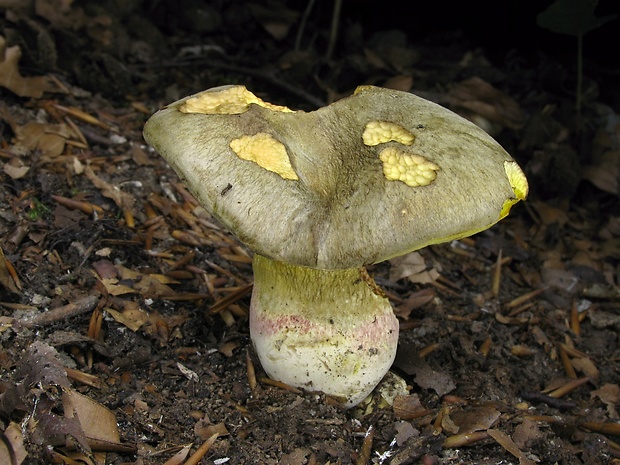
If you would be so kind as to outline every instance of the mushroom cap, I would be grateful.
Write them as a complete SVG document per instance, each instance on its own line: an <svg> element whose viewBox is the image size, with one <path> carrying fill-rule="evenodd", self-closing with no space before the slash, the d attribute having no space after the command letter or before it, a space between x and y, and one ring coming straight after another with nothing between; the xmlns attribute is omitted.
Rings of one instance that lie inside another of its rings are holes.
<svg viewBox="0 0 620 465"><path fill-rule="evenodd" d="M169 163L203 206L252 250L266 257L296 265L322 269L351 268L378 262L433 244L461 238L486 229L507 215L512 205L527 196L528 185L521 169L499 144L474 124L444 108L410 93L369 86L359 87L353 95L311 112L294 111L264 102L241 86L225 86L211 89L180 100L155 113L145 124L144 137Z"/></svg>

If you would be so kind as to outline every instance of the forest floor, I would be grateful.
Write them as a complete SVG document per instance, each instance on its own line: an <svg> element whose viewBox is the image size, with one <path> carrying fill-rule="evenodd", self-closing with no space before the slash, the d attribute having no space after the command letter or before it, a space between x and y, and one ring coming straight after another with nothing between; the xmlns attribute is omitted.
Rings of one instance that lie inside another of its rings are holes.
<svg viewBox="0 0 620 465"><path fill-rule="evenodd" d="M303 26L304 3L287 9L282 2L188 2L181 12L172 1L144 2L0 1L0 165L0 394L0 463L221 464L595 464L620 463L620 287L620 204L618 196L620 137L618 67L588 61L579 112L574 98L577 75L570 60L543 53L502 52L502 60L458 29L413 39L400 29L370 31L344 14L336 37L330 28L331 2L318 2ZM162 106L190 94L222 84L243 84L266 101L308 111L348 95L361 83L413 92L472 119L492 134L523 167L532 187L529 199L515 206L509 217L487 231L462 240L433 246L369 268L369 272L387 292L401 324L399 350L391 375L406 386L390 396L385 386L360 407L347 411L322 394L282 386L266 378L252 350L247 324L252 280L251 254L195 201L163 159L147 146L141 135L145 120Z"/></svg>

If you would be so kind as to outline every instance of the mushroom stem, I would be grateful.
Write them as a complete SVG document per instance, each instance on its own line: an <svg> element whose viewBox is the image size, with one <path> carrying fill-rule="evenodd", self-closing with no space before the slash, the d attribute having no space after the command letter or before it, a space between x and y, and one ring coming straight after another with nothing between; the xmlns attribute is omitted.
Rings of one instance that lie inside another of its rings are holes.
<svg viewBox="0 0 620 465"><path fill-rule="evenodd" d="M250 332L255 349L264 370L273 379L312 391L321 391L336 398L342 399L346 407L352 407L368 396L390 368L395 357L398 340L398 323L388 300L362 267L337 270L321 270L291 265L256 254L253 261L254 283L250 313Z"/></svg>

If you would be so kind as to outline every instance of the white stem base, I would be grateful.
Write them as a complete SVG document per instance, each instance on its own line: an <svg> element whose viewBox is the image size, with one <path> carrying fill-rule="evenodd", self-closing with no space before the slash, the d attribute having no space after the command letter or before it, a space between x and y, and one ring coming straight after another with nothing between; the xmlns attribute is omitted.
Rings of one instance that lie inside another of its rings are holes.
<svg viewBox="0 0 620 465"><path fill-rule="evenodd" d="M254 262L254 285L250 314L250 328L252 341L263 368L271 378L310 391L320 391L342 400L347 407L353 407L367 397L389 369L395 357L398 340L398 323L388 300L362 269L318 270L294 266L255 255Z"/></svg>

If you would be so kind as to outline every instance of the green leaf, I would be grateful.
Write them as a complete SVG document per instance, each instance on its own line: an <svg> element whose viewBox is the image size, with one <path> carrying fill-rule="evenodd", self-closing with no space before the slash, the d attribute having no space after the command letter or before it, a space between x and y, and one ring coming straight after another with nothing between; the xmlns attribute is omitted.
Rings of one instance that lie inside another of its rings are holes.
<svg viewBox="0 0 620 465"><path fill-rule="evenodd" d="M557 0L545 10L538 14L537 19L537 24L541 27L548 29L555 33L566 34L574 36L581 36L601 26L605 23L616 18L616 15L610 15L602 17L595 17L594 12L599 0Z"/></svg>

